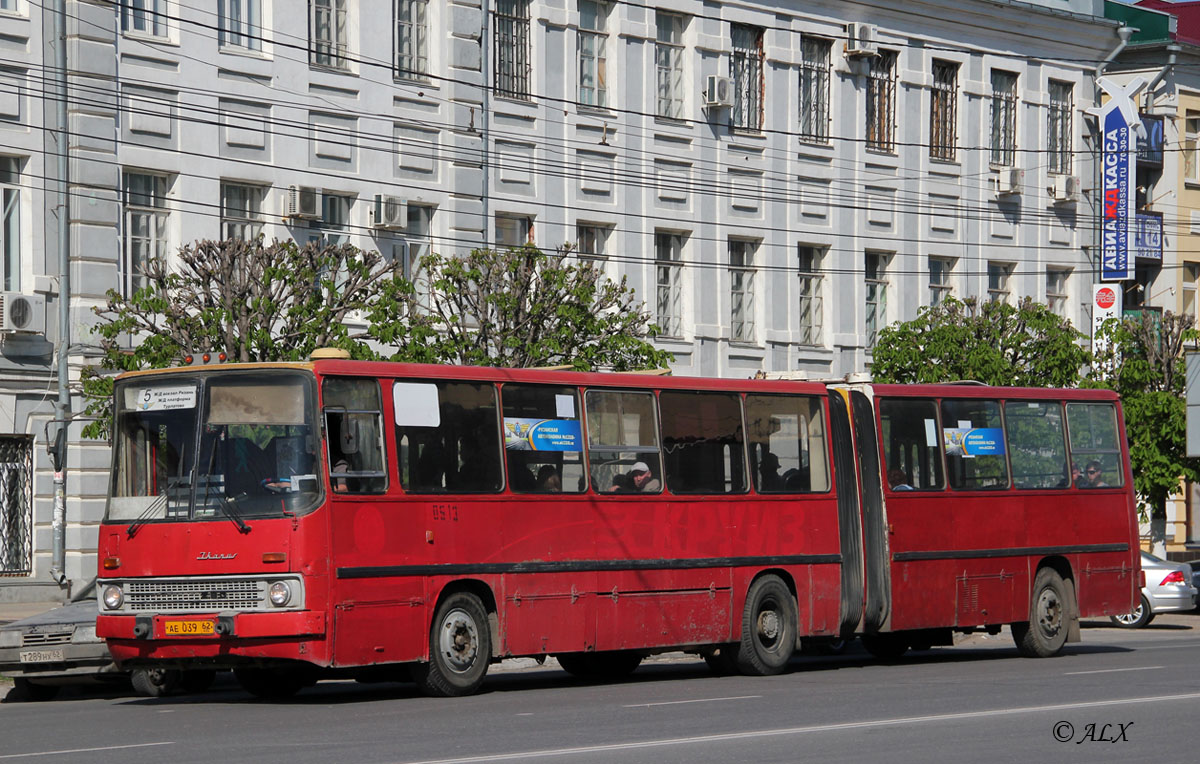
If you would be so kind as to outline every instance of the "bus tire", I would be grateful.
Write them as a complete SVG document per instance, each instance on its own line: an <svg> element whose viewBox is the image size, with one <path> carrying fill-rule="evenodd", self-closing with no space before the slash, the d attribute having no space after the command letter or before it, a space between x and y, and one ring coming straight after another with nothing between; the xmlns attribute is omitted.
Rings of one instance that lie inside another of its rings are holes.
<svg viewBox="0 0 1200 764"><path fill-rule="evenodd" d="M1019 652L1026 657L1052 657L1061 650L1066 641L1072 616L1067 584L1054 568L1044 567L1037 572L1032 591L1029 622L1011 624L1011 630Z"/></svg>
<svg viewBox="0 0 1200 764"><path fill-rule="evenodd" d="M180 684L180 671L173 669L150 668L152 669L134 669L131 674L131 684L136 694L145 697L161 697L171 694Z"/></svg>
<svg viewBox="0 0 1200 764"><path fill-rule="evenodd" d="M755 580L748 592L743 614L741 638L736 660L739 671L748 676L776 675L784 671L795 650L798 624L797 605L788 587L777 575L765 575Z"/></svg>
<svg viewBox="0 0 1200 764"><path fill-rule="evenodd" d="M431 625L430 640L430 658L429 662L414 664L413 679L424 692L432 696L449 697L469 695L477 691L484 679L492 656L490 626L486 610L477 596L467 592L458 592L449 596L441 603Z"/></svg>
<svg viewBox="0 0 1200 764"><path fill-rule="evenodd" d="M555 656L563 670L572 676L588 679L620 679L628 676L641 664L642 656L634 651L606 651L604 652L563 654Z"/></svg>
<svg viewBox="0 0 1200 764"><path fill-rule="evenodd" d="M233 670L235 677L243 689L257 698L278 700L293 696L309 683L310 676L300 669L255 668L247 667Z"/></svg>

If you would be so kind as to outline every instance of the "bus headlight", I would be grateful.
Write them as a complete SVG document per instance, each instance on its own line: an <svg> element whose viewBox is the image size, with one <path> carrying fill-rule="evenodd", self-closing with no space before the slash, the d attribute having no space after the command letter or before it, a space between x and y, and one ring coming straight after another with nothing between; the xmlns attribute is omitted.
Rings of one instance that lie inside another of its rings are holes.
<svg viewBox="0 0 1200 764"><path fill-rule="evenodd" d="M288 604L292 595L291 588L287 582L283 581L278 581L270 585L269 590L269 595L271 603L278 607L282 607Z"/></svg>
<svg viewBox="0 0 1200 764"><path fill-rule="evenodd" d="M105 587L103 591L103 601L107 610L116 610L120 608L123 603L123 591L120 585L110 584Z"/></svg>

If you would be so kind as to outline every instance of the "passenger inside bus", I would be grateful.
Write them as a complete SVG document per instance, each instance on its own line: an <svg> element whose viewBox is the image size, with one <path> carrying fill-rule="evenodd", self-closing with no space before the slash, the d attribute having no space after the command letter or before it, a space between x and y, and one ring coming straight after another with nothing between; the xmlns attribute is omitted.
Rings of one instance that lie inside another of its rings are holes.
<svg viewBox="0 0 1200 764"><path fill-rule="evenodd" d="M537 490L545 492L561 492L562 488L561 478L556 468L552 465L547 464L542 466L538 473L536 481Z"/></svg>
<svg viewBox="0 0 1200 764"><path fill-rule="evenodd" d="M629 472L625 474L619 474L614 477L613 487L609 490L617 492L639 492L656 493L661 490L661 482L653 476L647 464L640 461L635 463Z"/></svg>
<svg viewBox="0 0 1200 764"><path fill-rule="evenodd" d="M1085 481L1082 487L1089 488L1108 487L1108 483L1103 480L1103 469L1102 464L1098 461L1093 460L1087 464L1084 474L1085 476Z"/></svg>
<svg viewBox="0 0 1200 764"><path fill-rule="evenodd" d="M763 455L759 466L760 476L759 490L766 492L775 492L785 489L784 478L779 475L780 459L773 453L767 450Z"/></svg>
<svg viewBox="0 0 1200 764"><path fill-rule="evenodd" d="M899 491L909 491L913 490L912 485L908 484L906 476L903 470L899 468L893 468L887 472L889 485L892 490Z"/></svg>

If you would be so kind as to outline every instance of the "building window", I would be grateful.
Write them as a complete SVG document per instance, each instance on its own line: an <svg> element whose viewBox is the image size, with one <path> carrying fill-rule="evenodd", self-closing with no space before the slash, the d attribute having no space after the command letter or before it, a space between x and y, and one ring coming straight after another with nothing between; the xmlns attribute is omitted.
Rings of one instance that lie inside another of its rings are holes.
<svg viewBox="0 0 1200 764"><path fill-rule="evenodd" d="M17 13L17 0L0 0L0 12Z"/></svg>
<svg viewBox="0 0 1200 764"><path fill-rule="evenodd" d="M1185 180L1200 181L1200 163L1198 155L1200 151L1200 113L1188 111L1185 121L1184 144L1183 148L1184 170Z"/></svg>
<svg viewBox="0 0 1200 764"><path fill-rule="evenodd" d="M683 42L684 16L657 11L656 16L657 33L655 50L656 64L657 103L656 112L657 116L673 119L682 119L684 106L683 69Z"/></svg>
<svg viewBox="0 0 1200 764"><path fill-rule="evenodd" d="M412 281L420 269L421 259L431 253L432 235L432 218L435 207L408 203L407 208L407 220L403 242L398 242L395 249L399 256L405 278Z"/></svg>
<svg viewBox="0 0 1200 764"><path fill-rule="evenodd" d="M1051 174L1070 174L1072 170L1072 134L1073 86L1069 83L1050 80L1049 85L1048 142L1049 163L1048 170Z"/></svg>
<svg viewBox="0 0 1200 764"><path fill-rule="evenodd" d="M764 110L763 29L737 24L731 24L732 50L730 68L734 99L731 115L732 127L736 129L755 131L761 130Z"/></svg>
<svg viewBox="0 0 1200 764"><path fill-rule="evenodd" d="M655 231L656 284L656 323L664 336L677 337L682 336L682 287L681 282L683 233Z"/></svg>
<svg viewBox="0 0 1200 764"><path fill-rule="evenodd" d="M532 218L525 216L521 216L497 214L495 218L495 243L497 248L511 248L520 247L533 242L533 225Z"/></svg>
<svg viewBox="0 0 1200 764"><path fill-rule="evenodd" d="M1060 317L1070 319L1068 312L1068 288L1070 273L1069 269L1049 268L1046 273L1046 287L1047 303L1051 311Z"/></svg>
<svg viewBox="0 0 1200 764"><path fill-rule="evenodd" d="M879 253L865 253L865 277L866 295L865 330L867 347L874 347L879 331L886 326L887 302L887 289L888 285L886 271L887 255Z"/></svg>
<svg viewBox="0 0 1200 764"><path fill-rule="evenodd" d="M607 107L607 70L606 66L607 18L609 7L606 3L589 0L580 0L579 5L580 18L577 39L579 78L579 102L584 105L603 107Z"/></svg>
<svg viewBox="0 0 1200 764"><path fill-rule="evenodd" d="M530 25L529 0L496 0L496 8L493 15L494 22L493 47L494 82L496 94L518 99L528 99L530 95Z"/></svg>
<svg viewBox="0 0 1200 764"><path fill-rule="evenodd" d="M829 138L831 49L831 44L829 40L804 36L801 40L802 58L800 73L800 136L802 140L819 143L827 143Z"/></svg>
<svg viewBox="0 0 1200 764"><path fill-rule="evenodd" d="M351 209L354 197L350 195L339 195L326 192L322 196L322 216L320 220L310 222L309 227L310 231L309 242L317 242L329 246L341 246L349 243L349 230Z"/></svg>
<svg viewBox="0 0 1200 764"><path fill-rule="evenodd" d="M930 132L930 156L939 159L952 160L956 159L957 125L957 83L958 63L934 60L933 65L933 83L931 93Z"/></svg>
<svg viewBox="0 0 1200 764"><path fill-rule="evenodd" d="M606 254L606 246L609 229L603 226L580 222L577 226L577 246L576 253L582 259L598 260L604 258Z"/></svg>
<svg viewBox="0 0 1200 764"><path fill-rule="evenodd" d="M895 94L897 53L893 51L880 51L879 55L871 58L866 92L867 104L867 148L887 152L893 152L895 141Z"/></svg>
<svg viewBox="0 0 1200 764"><path fill-rule="evenodd" d="M221 185L222 204L222 239L254 240L261 235L264 223L263 212L263 204L266 194L266 187L225 183Z"/></svg>
<svg viewBox="0 0 1200 764"><path fill-rule="evenodd" d="M347 0L309 0L310 20L310 63L344 69L347 65L346 56L348 51L347 36Z"/></svg>
<svg viewBox="0 0 1200 764"><path fill-rule="evenodd" d="M0 220L0 247L3 257L3 290L16 292L21 290L21 246L20 223L21 196L20 191L20 160L14 157L0 157L0 204L2 204L2 220Z"/></svg>
<svg viewBox="0 0 1200 764"><path fill-rule="evenodd" d="M823 252L820 248L801 244L798 250L799 292L799 313L800 345L819 346L823 344L823 278L821 271Z"/></svg>
<svg viewBox="0 0 1200 764"><path fill-rule="evenodd" d="M23 435L0 435L0 505L3 509L0 513L0 576L27 576L33 574L34 540L34 518L32 496L33 457L34 437Z"/></svg>
<svg viewBox="0 0 1200 764"><path fill-rule="evenodd" d="M424 80L429 71L429 51L428 0L395 0L395 17L396 21L395 44L395 76L400 78Z"/></svg>
<svg viewBox="0 0 1200 764"><path fill-rule="evenodd" d="M1013 166L1015 157L1016 140L1017 74L993 69L991 76L992 89L990 120L990 162L995 165L1004 166Z"/></svg>
<svg viewBox="0 0 1200 764"><path fill-rule="evenodd" d="M168 33L167 0L124 0L121 4L122 31L126 33L133 32L158 37L166 37Z"/></svg>
<svg viewBox="0 0 1200 764"><path fill-rule="evenodd" d="M1198 315L1197 302L1197 289L1200 282L1200 263L1183 263L1182 300L1181 313L1196 319ZM1199 504L1196 509L1200 509Z"/></svg>
<svg viewBox="0 0 1200 764"><path fill-rule="evenodd" d="M988 301L993 302L1010 303L1010 279L1013 269L1013 264L992 262L988 262Z"/></svg>
<svg viewBox="0 0 1200 764"><path fill-rule="evenodd" d="M754 268L754 256L758 246L757 240L730 239L728 243L731 292L731 341L750 342L755 341Z"/></svg>
<svg viewBox="0 0 1200 764"><path fill-rule="evenodd" d="M167 254L169 214L167 206L167 180L164 176L134 172L125 172L123 180L124 230L124 252L120 268L121 285L125 295L130 296L147 285L146 269L152 259L166 260Z"/></svg>
<svg viewBox="0 0 1200 764"><path fill-rule="evenodd" d="M256 51L261 50L262 42L261 0L219 0L219 44L224 47L233 47Z"/></svg>
<svg viewBox="0 0 1200 764"><path fill-rule="evenodd" d="M929 266L929 306L939 306L954 293L951 282L951 276L954 263L953 259L945 258L930 257L928 262Z"/></svg>

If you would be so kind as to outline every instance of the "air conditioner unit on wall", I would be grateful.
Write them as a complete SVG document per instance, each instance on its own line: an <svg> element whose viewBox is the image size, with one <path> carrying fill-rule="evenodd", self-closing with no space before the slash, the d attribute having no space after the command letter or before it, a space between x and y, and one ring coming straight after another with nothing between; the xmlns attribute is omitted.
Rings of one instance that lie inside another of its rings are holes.
<svg viewBox="0 0 1200 764"><path fill-rule="evenodd" d="M1025 170L1018 168L1002 168L996 179L996 196L1009 196L1021 194L1024 186L1024 178Z"/></svg>
<svg viewBox="0 0 1200 764"><path fill-rule="evenodd" d="M704 105L709 108L724 108L732 106L732 84L730 78L717 75L710 75L706 77L704 93Z"/></svg>
<svg viewBox="0 0 1200 764"><path fill-rule="evenodd" d="M1080 177L1071 175L1054 175L1052 179L1050 190L1052 199L1056 202L1071 202L1075 201L1080 190Z"/></svg>
<svg viewBox="0 0 1200 764"><path fill-rule="evenodd" d="M407 203L405 199L399 197L386 195L376 195L374 207L372 211L372 227L377 229L392 230L404 230L407 225Z"/></svg>
<svg viewBox="0 0 1200 764"><path fill-rule="evenodd" d="M289 186L286 207L288 218L303 219L320 219L322 215L322 198L321 193L317 188L298 186Z"/></svg>
<svg viewBox="0 0 1200 764"><path fill-rule="evenodd" d="M852 22L846 25L847 39L845 47L846 56L872 56L877 55L878 51L876 43L877 35L876 25Z"/></svg>
<svg viewBox="0 0 1200 764"><path fill-rule="evenodd" d="M11 333L45 333L45 300L43 296L8 292L2 292L0 296L0 332Z"/></svg>

